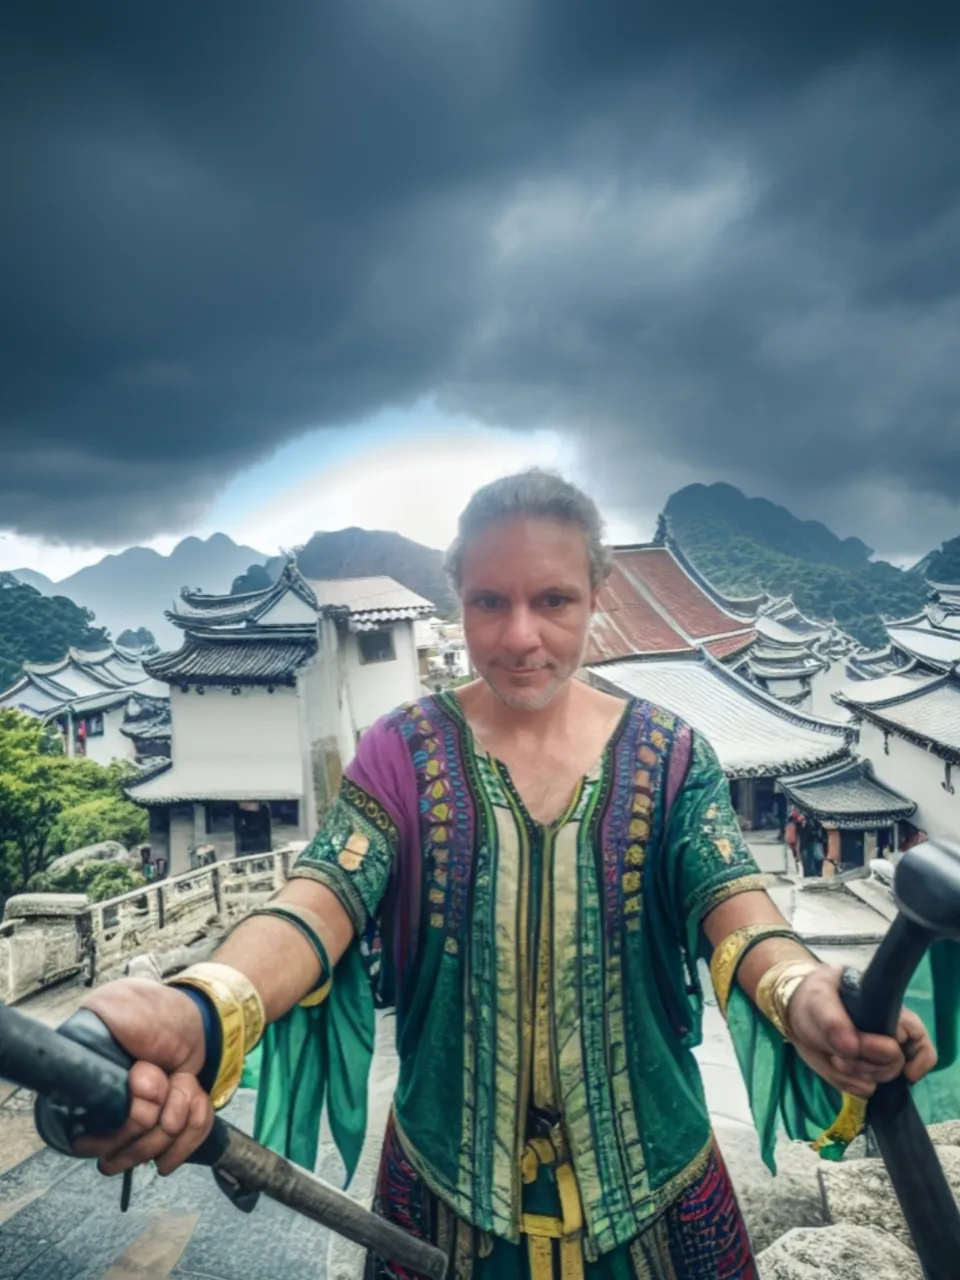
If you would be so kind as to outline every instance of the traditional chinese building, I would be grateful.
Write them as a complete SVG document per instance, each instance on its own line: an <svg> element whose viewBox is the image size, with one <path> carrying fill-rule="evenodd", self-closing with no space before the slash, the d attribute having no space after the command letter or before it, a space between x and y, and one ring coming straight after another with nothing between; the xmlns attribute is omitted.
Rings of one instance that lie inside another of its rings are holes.
<svg viewBox="0 0 960 1280"><path fill-rule="evenodd" d="M56 725L68 755L82 754L104 765L116 759L135 761L141 757L140 744L133 730L139 719L147 714L154 728L155 741L163 745L163 727L169 739L167 688L151 679L138 657L114 646L93 652L71 648L60 661L48 664L26 663L20 678L0 696L0 709L11 708Z"/></svg>
<svg viewBox="0 0 960 1280"><path fill-rule="evenodd" d="M655 542L613 548L613 569L598 593L598 608L592 624L585 665L653 655L676 655L695 652L700 646L715 658L730 661L754 643L757 634L751 617L746 612L756 601L732 602L712 591L673 544ZM732 607L745 611L732 613Z"/></svg>
<svg viewBox="0 0 960 1280"><path fill-rule="evenodd" d="M831 697L847 680L846 658L861 649L856 641L831 622L822 622L811 618L798 609L790 596L766 603L755 617L757 639L737 665L739 672L784 702L827 718L836 718L839 710Z"/></svg>
<svg viewBox="0 0 960 1280"><path fill-rule="evenodd" d="M859 731L859 753L870 761L877 778L889 787L916 800L917 809L910 822L931 836L955 839L960 831L960 799L957 795L957 774L960 767L960 676L956 667L943 674L929 675L913 664L894 673L848 684L835 699L849 710Z"/></svg>
<svg viewBox="0 0 960 1280"><path fill-rule="evenodd" d="M907 662L929 672L946 672L960 662L960 586L928 582L930 599L922 611L908 618L896 620L884 620L891 650Z"/></svg>
<svg viewBox="0 0 960 1280"><path fill-rule="evenodd" d="M846 725L816 717L785 704L736 673L704 649L692 649L681 653L591 664L587 673L591 683L617 695L642 697L678 715L709 740L730 783L733 801L745 829L782 826L783 806L776 783L783 777L812 770L834 762L850 760L856 733Z"/></svg>
<svg viewBox="0 0 960 1280"><path fill-rule="evenodd" d="M338 789L343 766L352 759L359 736L383 713L420 693L414 622L432 611L432 605L387 577L308 583L290 560L271 588L232 597L184 591L177 608L166 617L185 634L180 649L148 657L144 669L169 687L172 731L171 758L146 771L128 790L131 800L150 808L153 855L168 857L171 872L185 870L201 856L225 857L265 851L292 840L310 838L322 810Z"/></svg>
<svg viewBox="0 0 960 1280"><path fill-rule="evenodd" d="M824 851L828 863L827 871L864 866L880 849L894 851L899 847L901 826L915 816L917 803L885 785L874 775L872 764L868 760L842 758L820 769L780 778L780 787L790 806L798 811L814 831L822 831Z"/></svg>

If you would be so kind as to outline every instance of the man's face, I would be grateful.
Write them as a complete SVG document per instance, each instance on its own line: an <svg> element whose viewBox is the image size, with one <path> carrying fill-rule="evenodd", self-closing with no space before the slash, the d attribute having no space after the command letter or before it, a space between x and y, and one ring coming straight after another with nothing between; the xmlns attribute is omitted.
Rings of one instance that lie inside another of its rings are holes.
<svg viewBox="0 0 960 1280"><path fill-rule="evenodd" d="M462 565L461 594L465 639L475 670L503 703L517 710L540 710L553 699L580 667L596 597L590 585L589 560L585 536L576 526L547 519L522 518L491 526L471 538L465 548Z"/></svg>

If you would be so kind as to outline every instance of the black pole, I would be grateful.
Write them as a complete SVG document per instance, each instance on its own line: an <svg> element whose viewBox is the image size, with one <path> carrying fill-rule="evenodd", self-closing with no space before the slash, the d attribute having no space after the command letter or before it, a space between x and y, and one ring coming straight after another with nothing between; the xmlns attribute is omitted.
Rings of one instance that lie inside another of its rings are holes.
<svg viewBox="0 0 960 1280"><path fill-rule="evenodd" d="M954 1280L960 1268L960 1212L943 1171L933 1143L915 1105L908 1082L904 1076L878 1086L867 1108L867 1122L874 1134L927 1280ZM930 931L900 912L862 976L850 969L845 972L841 992L845 1006L859 1031L894 1036L909 981L934 937Z"/></svg>

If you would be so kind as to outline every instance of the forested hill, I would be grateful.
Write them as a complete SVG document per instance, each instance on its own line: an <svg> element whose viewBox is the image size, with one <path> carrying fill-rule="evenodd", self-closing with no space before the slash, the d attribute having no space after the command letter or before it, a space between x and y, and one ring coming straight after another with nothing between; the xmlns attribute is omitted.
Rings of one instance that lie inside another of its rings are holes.
<svg viewBox="0 0 960 1280"><path fill-rule="evenodd" d="M917 572L922 573L925 578L934 583L955 584L960 582L960 536L943 543L938 551L931 552L915 568Z"/></svg>
<svg viewBox="0 0 960 1280"><path fill-rule="evenodd" d="M24 661L46 663L60 660L71 646L82 649L101 649L108 641L105 630L94 626L93 614L63 596L44 596L33 587L19 581L13 574L0 572L0 690L5 689L18 678Z"/></svg>
<svg viewBox="0 0 960 1280"><path fill-rule="evenodd" d="M886 641L881 615L897 618L918 612L928 597L921 565L905 571L884 561L871 561L872 550L857 538L840 539L821 523L799 519L785 508L759 498L748 498L732 485L691 485L672 495L663 509L671 535L697 568L721 590L730 595L750 595L764 590L776 595L791 594L800 609L818 619L832 619L866 645L879 647ZM922 564L927 575L936 580L927 557ZM960 543L957 538L957 567L960 571ZM949 575L960 581L960 572Z"/></svg>
<svg viewBox="0 0 960 1280"><path fill-rule="evenodd" d="M449 616L456 607L443 568L443 552L418 543L391 531L377 531L354 527L332 532L317 532L297 552L297 566L306 578L319 580L386 575L433 603L441 617ZM265 566L274 579L282 568L283 560L277 557ZM245 574L241 584L247 589L257 589L249 584L261 582L260 574L254 573L253 578Z"/></svg>

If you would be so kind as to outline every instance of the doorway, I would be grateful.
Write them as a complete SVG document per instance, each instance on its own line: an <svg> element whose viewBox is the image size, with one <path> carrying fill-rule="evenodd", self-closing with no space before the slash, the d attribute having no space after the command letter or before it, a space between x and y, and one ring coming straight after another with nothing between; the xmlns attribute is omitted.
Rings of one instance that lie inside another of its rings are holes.
<svg viewBox="0 0 960 1280"><path fill-rule="evenodd" d="M239 802L236 808L236 846L238 855L243 855L269 852L271 848L271 828L269 806L258 802Z"/></svg>

